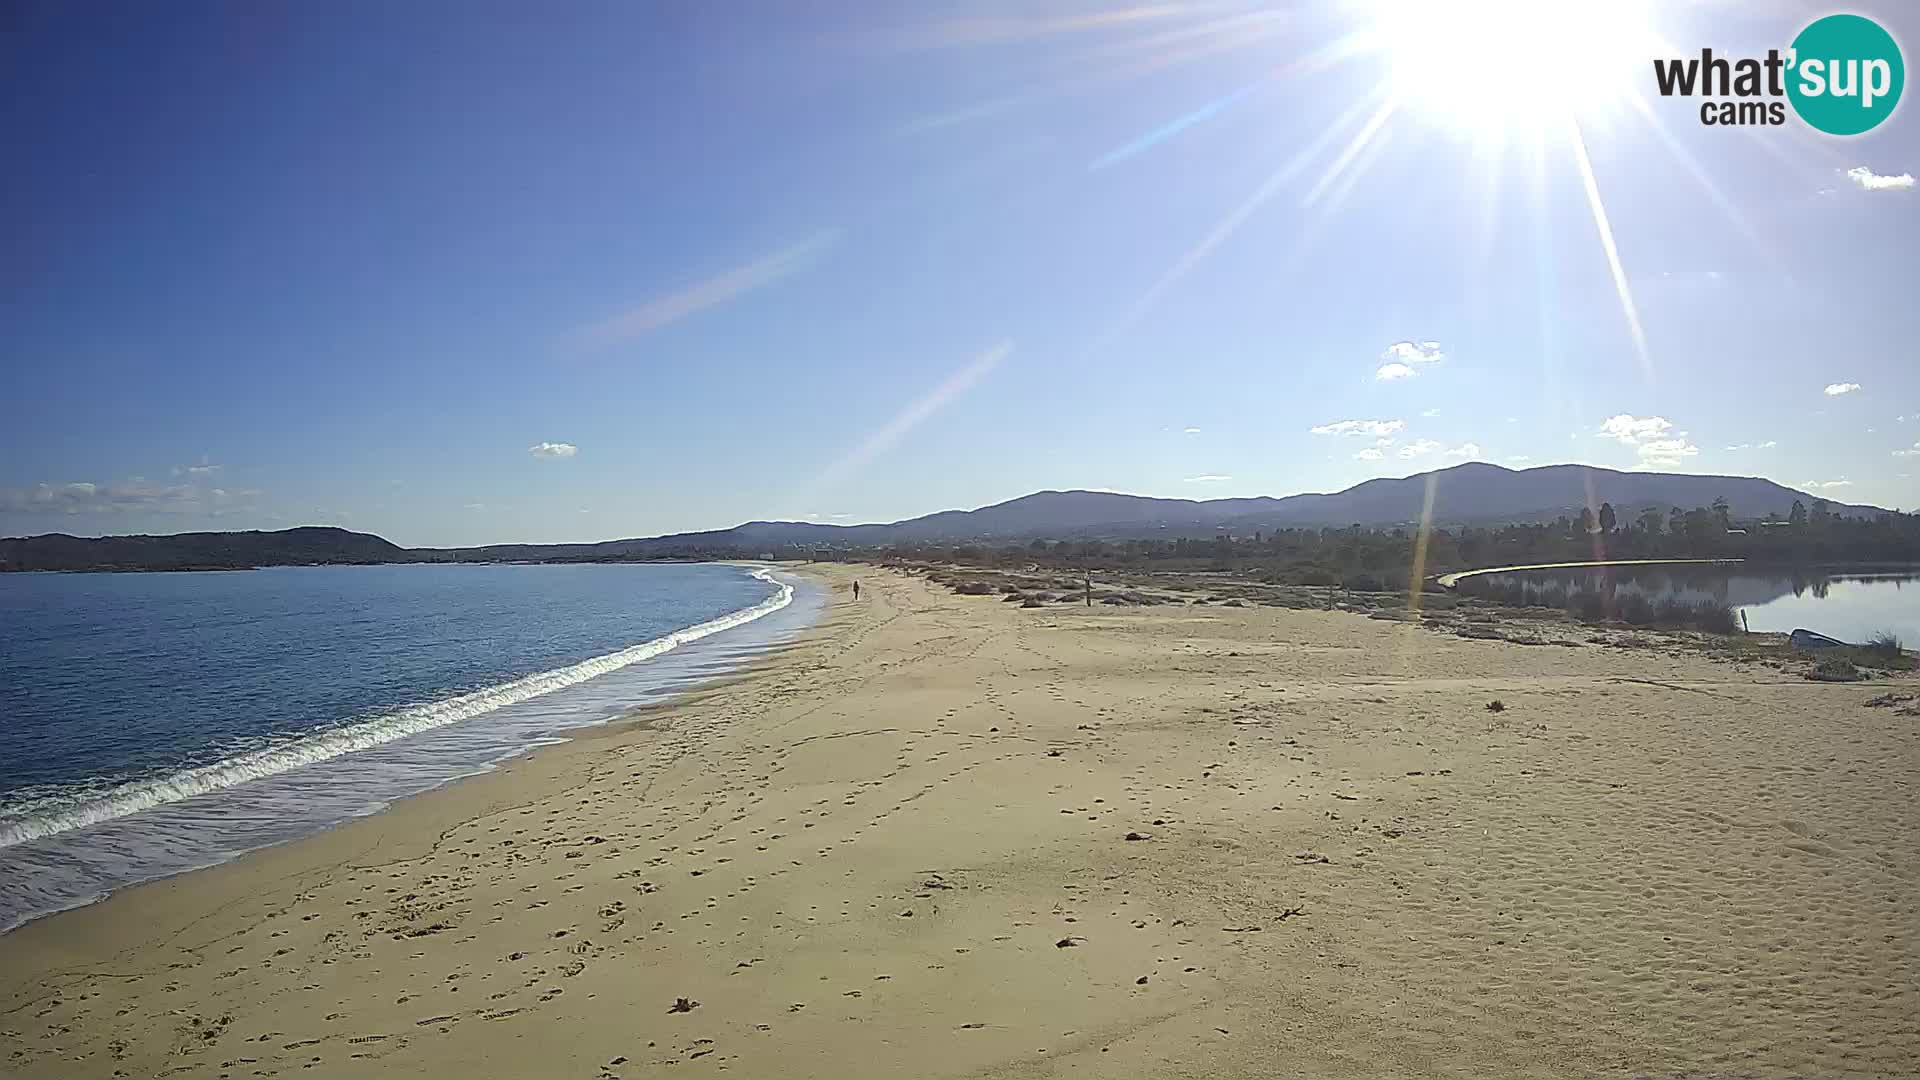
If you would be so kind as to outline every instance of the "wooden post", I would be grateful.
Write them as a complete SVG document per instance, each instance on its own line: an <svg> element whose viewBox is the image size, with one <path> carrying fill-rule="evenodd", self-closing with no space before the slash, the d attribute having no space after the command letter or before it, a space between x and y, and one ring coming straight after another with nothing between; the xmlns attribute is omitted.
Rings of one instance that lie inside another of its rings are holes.
<svg viewBox="0 0 1920 1080"><path fill-rule="evenodd" d="M1091 604L1091 570L1089 567L1086 572L1085 585L1085 605L1090 608Z"/></svg>

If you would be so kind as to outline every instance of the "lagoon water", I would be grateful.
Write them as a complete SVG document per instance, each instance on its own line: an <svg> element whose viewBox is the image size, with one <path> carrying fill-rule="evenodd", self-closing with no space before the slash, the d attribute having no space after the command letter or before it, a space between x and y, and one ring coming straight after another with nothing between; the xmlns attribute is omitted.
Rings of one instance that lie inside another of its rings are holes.
<svg viewBox="0 0 1920 1080"><path fill-rule="evenodd" d="M1912 648L1920 645L1920 569L1857 571L1770 570L1756 567L1618 566L1516 571L1489 576L1494 580L1573 591L1638 592L1656 601L1671 595L1690 601L1713 600L1729 604L1746 615L1748 627L1755 632L1786 632L1801 627L1856 643L1882 631L1895 633Z"/></svg>

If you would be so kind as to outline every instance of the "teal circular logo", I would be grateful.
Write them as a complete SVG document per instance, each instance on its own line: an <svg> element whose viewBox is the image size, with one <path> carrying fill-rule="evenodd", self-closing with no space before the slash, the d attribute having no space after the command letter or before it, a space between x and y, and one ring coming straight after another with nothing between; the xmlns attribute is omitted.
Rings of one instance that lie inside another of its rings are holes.
<svg viewBox="0 0 1920 1080"><path fill-rule="evenodd" d="M1792 43L1787 93L1794 110L1810 126L1830 135L1849 136L1863 133L1879 125L1894 111L1904 87L1904 65L1899 47L1890 34L1874 21L1855 14L1836 14L1818 19L1802 30Z"/></svg>

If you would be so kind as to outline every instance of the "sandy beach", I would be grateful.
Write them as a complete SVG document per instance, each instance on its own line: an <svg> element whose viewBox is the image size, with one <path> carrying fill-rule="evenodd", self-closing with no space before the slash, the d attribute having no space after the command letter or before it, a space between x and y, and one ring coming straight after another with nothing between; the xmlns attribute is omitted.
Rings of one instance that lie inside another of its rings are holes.
<svg viewBox="0 0 1920 1080"><path fill-rule="evenodd" d="M123 1077L1148 1076L1915 1075L1920 1069L1920 816L1915 810L1916 720L1866 703L1886 685L1829 685L1677 651L1466 639L1343 612L1189 606L1022 609L992 596L957 596L920 578L862 568L856 604L845 568L817 567L836 595L821 625L785 651L726 682L326 833L118 895L0 936L0 1074L24 1077Z"/></svg>

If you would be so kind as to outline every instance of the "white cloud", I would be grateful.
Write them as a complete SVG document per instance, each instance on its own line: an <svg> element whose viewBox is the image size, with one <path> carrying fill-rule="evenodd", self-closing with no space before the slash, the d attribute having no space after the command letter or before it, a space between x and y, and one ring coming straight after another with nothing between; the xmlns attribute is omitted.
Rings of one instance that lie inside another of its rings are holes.
<svg viewBox="0 0 1920 1080"><path fill-rule="evenodd" d="M528 448L528 452L537 458L550 459L562 459L575 457L579 449L576 445L563 442L541 442Z"/></svg>
<svg viewBox="0 0 1920 1080"><path fill-rule="evenodd" d="M1618 414L1605 421L1598 432L1600 436L1614 438L1625 445L1635 445L1643 441L1664 438L1675 426L1665 418L1659 416L1639 418L1629 414Z"/></svg>
<svg viewBox="0 0 1920 1080"><path fill-rule="evenodd" d="M142 484L110 485L81 481L55 485L43 483L24 489L0 489L0 513L201 513L217 515L252 504L262 493L252 489L230 491L223 488L203 489L197 485L179 484L155 487Z"/></svg>
<svg viewBox="0 0 1920 1080"><path fill-rule="evenodd" d="M1441 410L1436 407L1423 410L1420 415L1426 418L1432 418L1441 415Z"/></svg>
<svg viewBox="0 0 1920 1080"><path fill-rule="evenodd" d="M1642 469L1665 468L1680 465L1685 459L1698 455L1699 448L1686 439L1688 432L1677 430L1671 421L1659 416L1641 418L1628 414L1618 414L1605 421L1597 433L1601 437L1612 438L1624 445L1635 447L1639 461L1636 467Z"/></svg>
<svg viewBox="0 0 1920 1080"><path fill-rule="evenodd" d="M1698 455L1699 449L1684 438L1684 433L1678 433L1679 437L1653 440L1641 443L1637 449L1642 466L1651 468L1678 466L1684 459Z"/></svg>
<svg viewBox="0 0 1920 1080"><path fill-rule="evenodd" d="M221 465L210 463L207 457L203 455L197 465L173 465L170 470L170 475L177 477L189 475L199 477L208 477L222 469Z"/></svg>
<svg viewBox="0 0 1920 1080"><path fill-rule="evenodd" d="M1915 177L1909 173L1890 175L1877 174L1865 166L1857 166L1846 171L1846 177L1865 191L1905 190L1915 187Z"/></svg>
<svg viewBox="0 0 1920 1080"><path fill-rule="evenodd" d="M1380 355L1380 360L1411 364L1436 363L1446 359L1439 342L1433 341L1401 341L1388 346Z"/></svg>
<svg viewBox="0 0 1920 1080"><path fill-rule="evenodd" d="M1190 426L1183 429L1184 434L1192 435L1201 433L1202 429L1196 426Z"/></svg>
<svg viewBox="0 0 1920 1080"><path fill-rule="evenodd" d="M1853 486L1853 481L1844 479L1829 481L1806 481L1802 486L1809 489L1832 489L1849 487Z"/></svg>
<svg viewBox="0 0 1920 1080"><path fill-rule="evenodd" d="M1737 452L1751 450L1762 450L1775 448L1779 444L1774 440L1768 440L1758 443L1745 443L1729 445L1722 449L1727 452Z"/></svg>
<svg viewBox="0 0 1920 1080"><path fill-rule="evenodd" d="M1355 455L1355 459L1366 461L1379 461L1384 459L1385 455L1381 449L1375 448L1369 448L1362 450Z"/></svg>
<svg viewBox="0 0 1920 1080"><path fill-rule="evenodd" d="M1351 419L1321 425L1311 428L1310 433L1318 435L1353 436L1369 436L1380 437L1389 436L1405 428L1405 422L1399 419L1389 420L1365 420Z"/></svg>
<svg viewBox="0 0 1920 1080"><path fill-rule="evenodd" d="M1226 482L1232 479L1231 475L1211 474L1204 474L1185 478L1184 482L1208 484Z"/></svg>
<svg viewBox="0 0 1920 1080"><path fill-rule="evenodd" d="M1826 396L1838 396L1860 390L1861 384L1848 382L1846 383L1832 383L1825 386L1823 392Z"/></svg>
<svg viewBox="0 0 1920 1080"><path fill-rule="evenodd" d="M1771 449L1779 446L1776 440L1768 440L1755 445L1757 449Z"/></svg>
<svg viewBox="0 0 1920 1080"><path fill-rule="evenodd" d="M463 509L470 511L483 511L487 509L487 504L480 502L471 502L463 505Z"/></svg>
<svg viewBox="0 0 1920 1080"><path fill-rule="evenodd" d="M1414 369L1403 363L1395 363L1384 364L1376 370L1376 381L1390 381L1412 377L1416 374Z"/></svg>
<svg viewBox="0 0 1920 1080"><path fill-rule="evenodd" d="M1920 442L1916 442L1913 448L1893 451L1893 456L1900 457L1911 457L1920 456Z"/></svg>
<svg viewBox="0 0 1920 1080"><path fill-rule="evenodd" d="M1523 463L1530 462L1533 458L1529 455L1509 455L1506 460L1513 463Z"/></svg>
<svg viewBox="0 0 1920 1080"><path fill-rule="evenodd" d="M1429 439L1421 439L1400 447L1396 454L1399 458L1410 460L1436 454L1443 456L1470 460L1482 457L1484 452L1475 443L1469 442L1453 447L1448 447L1443 443Z"/></svg>

